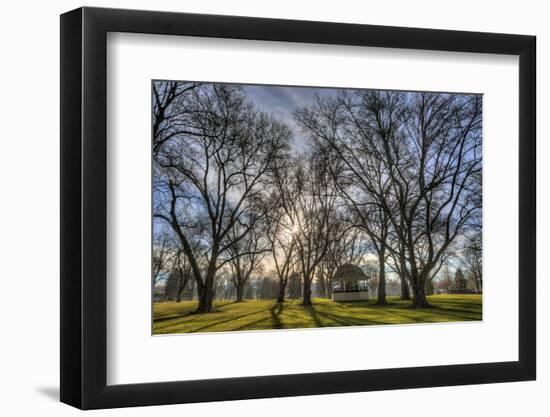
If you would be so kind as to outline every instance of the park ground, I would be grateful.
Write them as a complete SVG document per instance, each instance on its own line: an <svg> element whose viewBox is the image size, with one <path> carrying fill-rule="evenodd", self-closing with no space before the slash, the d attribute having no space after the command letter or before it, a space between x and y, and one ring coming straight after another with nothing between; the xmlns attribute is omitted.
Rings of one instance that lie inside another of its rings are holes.
<svg viewBox="0 0 550 417"><path fill-rule="evenodd" d="M482 320L482 295L435 295L427 297L434 308L426 309L414 309L410 307L410 301L403 301L396 297L388 297L388 306L376 306L374 300L354 302L335 302L325 299L314 299L312 307L303 307L300 300L288 300L283 303L278 303L274 300L249 300L239 303L233 301L221 300L215 302L216 312L207 314L194 314L197 305L197 301L167 302L153 303L153 334L160 334L237 331L308 328L350 326L448 322Z"/></svg>

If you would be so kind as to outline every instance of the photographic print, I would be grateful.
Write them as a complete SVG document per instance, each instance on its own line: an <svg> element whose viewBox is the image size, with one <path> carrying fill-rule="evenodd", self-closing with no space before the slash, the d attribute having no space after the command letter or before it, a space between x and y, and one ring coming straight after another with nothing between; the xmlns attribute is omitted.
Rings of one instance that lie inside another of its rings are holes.
<svg viewBox="0 0 550 417"><path fill-rule="evenodd" d="M152 85L152 272L153 334L167 334L476 321L482 320L482 94L431 92L153 80Z"/></svg>

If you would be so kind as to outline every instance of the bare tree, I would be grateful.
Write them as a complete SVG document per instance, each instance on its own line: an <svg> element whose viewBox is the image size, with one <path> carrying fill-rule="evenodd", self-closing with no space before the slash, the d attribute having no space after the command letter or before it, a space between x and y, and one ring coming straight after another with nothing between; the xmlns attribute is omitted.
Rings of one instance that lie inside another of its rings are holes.
<svg viewBox="0 0 550 417"><path fill-rule="evenodd" d="M177 302L181 301L183 290L187 288L192 278L191 265L180 247L172 257L171 262L169 275L166 284L165 293L167 299L173 299Z"/></svg>
<svg viewBox="0 0 550 417"><path fill-rule="evenodd" d="M336 234L342 236L338 239L335 239L330 242L329 247L325 256L320 263L317 270L317 281L320 287L322 295L326 298L330 298L332 293L331 283L334 275L339 267L348 263L355 264L362 263L371 246L365 244L365 238L363 233L359 228L351 227L349 223L343 221L337 226L342 230Z"/></svg>
<svg viewBox="0 0 550 417"><path fill-rule="evenodd" d="M401 246L401 250L390 250L390 267L392 271L396 273L399 279L400 287L400 296L401 300L411 300L410 296L409 279L407 275L408 271L406 267L404 266L406 262L406 258L401 254L405 253L403 248ZM390 243L390 248L392 247Z"/></svg>
<svg viewBox="0 0 550 417"><path fill-rule="evenodd" d="M263 237L266 228L255 227L241 239L236 238L243 234L243 226L236 222L231 232L231 239L233 243L227 251L231 273L231 280L235 288L236 294L236 302L242 302L244 295L244 288L249 282L252 273L259 272L260 264L266 253L271 250L270 247Z"/></svg>
<svg viewBox="0 0 550 417"><path fill-rule="evenodd" d="M278 292L277 301L281 303L285 301L285 295L291 271L295 269L298 225L296 204L298 189L296 182L296 177L292 172L298 162L295 158L289 157L284 160L279 160L274 164L272 172L273 184L273 192L269 203L271 209L266 217L267 227L266 236L270 243L271 254L278 280Z"/></svg>
<svg viewBox="0 0 550 417"><path fill-rule="evenodd" d="M482 256L482 240L481 229L477 229L472 236L469 237L462 252L462 260L465 266L468 276L474 283L476 291L480 294L483 290L483 279Z"/></svg>
<svg viewBox="0 0 550 417"><path fill-rule="evenodd" d="M380 150L387 134L396 128L399 118L380 119L364 109L363 90L350 94L343 92L331 99L322 99L318 97L316 104L312 107L299 110L295 114L297 120L311 137L319 150L330 157L328 167L339 194L345 203L351 215L351 221L367 234L378 257L379 270L377 304L386 305L385 274L386 259L388 255L388 239L390 223L391 207L387 197L391 187L391 182L384 169L384 163L380 156Z"/></svg>
<svg viewBox="0 0 550 417"><path fill-rule="evenodd" d="M420 93L410 99L410 110L406 125L406 153L396 147L389 147L385 154L393 186L395 198L398 202L400 222L394 222L397 234L406 247L408 272L414 292L414 307L429 307L425 294L426 280L430 277L457 237L464 233L472 219L481 215L481 202L478 195L477 178L481 176L481 97L446 94Z"/></svg>
<svg viewBox="0 0 550 417"><path fill-rule="evenodd" d="M191 97L193 90L201 87L200 83L170 81L155 81L152 83L153 115L153 153L156 155L160 150L163 144L181 134L185 134L187 127L184 119L189 115L185 103L186 99Z"/></svg>
<svg viewBox="0 0 550 417"><path fill-rule="evenodd" d="M154 156L155 184L155 217L163 220L172 228L189 260L197 288L199 300L197 312L204 313L213 311L214 286L216 273L222 264L231 259L225 256L227 251L247 235L266 214L265 210L257 210L268 196L271 167L274 161L284 157L288 151L292 133L284 124L256 110L246 100L239 87L221 84L212 84L190 90L181 101L177 97L170 107L172 111L167 116L178 125L178 132L162 145ZM193 236L199 236L205 247L198 253L189 242ZM237 222L242 226L242 233L238 235L230 234Z"/></svg>
<svg viewBox="0 0 550 417"><path fill-rule="evenodd" d="M438 278L439 274L443 267L453 262L451 261L456 255L453 249L449 248L440 258L436 266L430 271L430 275L426 278L425 289L427 295L432 295L434 292L434 281Z"/></svg>
<svg viewBox="0 0 550 417"><path fill-rule="evenodd" d="M302 292L302 284L301 275L298 271L294 270L290 274L288 278L288 297L291 299L300 299Z"/></svg>
<svg viewBox="0 0 550 417"><path fill-rule="evenodd" d="M294 173L296 180L296 221L297 225L296 236L297 254L302 275L303 287L302 291L303 305L308 306L312 304L312 285L316 269L326 254L332 241L339 238L337 225L341 221L337 208L337 199L327 170L326 155L320 154L313 154L308 160L304 160L296 166Z"/></svg>
<svg viewBox="0 0 550 417"><path fill-rule="evenodd" d="M152 287L155 287L163 277L166 278L167 267L170 263L170 259L173 254L173 248L172 239L165 230L161 230L155 237L153 241L152 271Z"/></svg>
<svg viewBox="0 0 550 417"><path fill-rule="evenodd" d="M407 277L413 289L413 307L430 307L425 292L426 282L454 240L465 232L473 219L480 216L481 206L479 195L481 171L481 97L447 94L357 90L349 92L342 92L335 97L317 101L315 106L296 112L297 119L315 140L331 150L335 161L331 165L339 185L339 191L355 212L361 224L376 245L381 265L380 276L384 276L385 249L394 253L402 276ZM387 244L389 235L397 243L394 247Z"/></svg>
<svg viewBox="0 0 550 417"><path fill-rule="evenodd" d="M379 285L379 277L378 273L379 269L378 260L368 259L364 264L362 269L368 279L367 282L368 287L371 292L375 292Z"/></svg>

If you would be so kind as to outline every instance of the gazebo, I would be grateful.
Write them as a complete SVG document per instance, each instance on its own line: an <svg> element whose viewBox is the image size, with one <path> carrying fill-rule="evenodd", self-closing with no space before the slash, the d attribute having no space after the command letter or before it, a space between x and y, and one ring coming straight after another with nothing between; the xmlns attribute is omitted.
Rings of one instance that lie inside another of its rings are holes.
<svg viewBox="0 0 550 417"><path fill-rule="evenodd" d="M362 270L358 266L351 264L345 264L337 269L332 279L332 301L349 301L368 300L368 293L367 280L369 279Z"/></svg>

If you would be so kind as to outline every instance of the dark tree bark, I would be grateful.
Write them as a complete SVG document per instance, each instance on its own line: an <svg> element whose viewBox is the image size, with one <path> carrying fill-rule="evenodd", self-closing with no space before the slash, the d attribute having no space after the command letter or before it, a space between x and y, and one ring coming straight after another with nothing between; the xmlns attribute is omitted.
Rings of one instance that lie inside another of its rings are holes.
<svg viewBox="0 0 550 417"><path fill-rule="evenodd" d="M422 280L418 280L413 286L414 290L413 302L412 304L413 308L428 308L432 306L428 301L426 297L425 288L425 281L422 285Z"/></svg>
<svg viewBox="0 0 550 417"><path fill-rule="evenodd" d="M401 287L401 297L400 295L401 300L409 300L411 299L410 295L409 286L406 278L403 274L399 274L400 283Z"/></svg>
<svg viewBox="0 0 550 417"><path fill-rule="evenodd" d="M288 278L284 280L279 280L279 284L277 302L280 303L284 303L285 301L286 288L288 283Z"/></svg>
<svg viewBox="0 0 550 417"><path fill-rule="evenodd" d="M236 285L235 287L236 291L236 295L235 302L239 303L244 301L244 286L242 285Z"/></svg>
<svg viewBox="0 0 550 417"><path fill-rule="evenodd" d="M379 269L378 276L378 281L377 300L376 305L387 305L386 294L386 278L385 271L386 251L385 244L380 246L378 254Z"/></svg>
<svg viewBox="0 0 550 417"><path fill-rule="evenodd" d="M211 261L205 277L204 279L204 283L199 284L198 288L198 306L195 313L210 313L214 311L213 303L214 297L214 290L213 292L215 274L217 269L216 270L215 262Z"/></svg>
<svg viewBox="0 0 550 417"><path fill-rule="evenodd" d="M302 304L305 306L311 306L312 304L312 294L311 287L312 279L313 278L304 276L303 287L303 292L302 296L303 300Z"/></svg>
<svg viewBox="0 0 550 417"><path fill-rule="evenodd" d="M182 294L182 293L184 289L184 287L180 287L177 292L176 302L181 302Z"/></svg>

